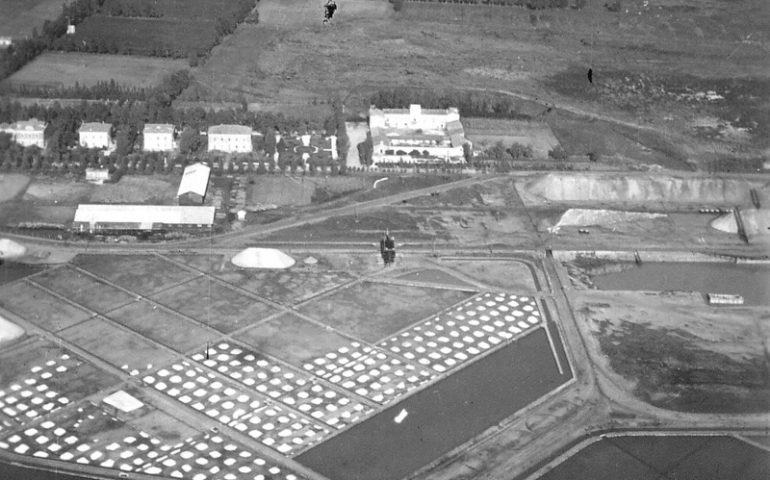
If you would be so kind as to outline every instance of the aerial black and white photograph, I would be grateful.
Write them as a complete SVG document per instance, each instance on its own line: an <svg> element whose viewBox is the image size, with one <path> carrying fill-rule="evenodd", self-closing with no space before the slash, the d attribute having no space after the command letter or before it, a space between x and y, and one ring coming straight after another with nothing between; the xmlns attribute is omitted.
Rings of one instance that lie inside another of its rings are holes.
<svg viewBox="0 0 770 480"><path fill-rule="evenodd" d="M770 480L770 0L0 0L0 480Z"/></svg>

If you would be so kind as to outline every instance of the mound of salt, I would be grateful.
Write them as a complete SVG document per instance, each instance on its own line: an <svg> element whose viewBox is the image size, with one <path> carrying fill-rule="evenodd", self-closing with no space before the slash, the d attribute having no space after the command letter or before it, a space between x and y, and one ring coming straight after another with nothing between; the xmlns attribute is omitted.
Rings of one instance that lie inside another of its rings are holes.
<svg viewBox="0 0 770 480"><path fill-rule="evenodd" d="M595 209L568 209L562 216L557 224L558 227L569 226L601 226L610 225L627 222L634 222L666 217L666 214L635 212Z"/></svg>
<svg viewBox="0 0 770 480"><path fill-rule="evenodd" d="M289 268L295 264L295 260L281 251L276 249L266 248L248 248L235 255L230 261L235 265L242 268L282 269Z"/></svg>
<svg viewBox="0 0 770 480"><path fill-rule="evenodd" d="M730 233L737 233L738 231L737 223L735 217L733 213L728 213L720 216L711 221L711 227L719 231Z"/></svg>
<svg viewBox="0 0 770 480"><path fill-rule="evenodd" d="M22 245L9 239L0 239L0 258L13 258L23 256L26 252L26 248Z"/></svg>

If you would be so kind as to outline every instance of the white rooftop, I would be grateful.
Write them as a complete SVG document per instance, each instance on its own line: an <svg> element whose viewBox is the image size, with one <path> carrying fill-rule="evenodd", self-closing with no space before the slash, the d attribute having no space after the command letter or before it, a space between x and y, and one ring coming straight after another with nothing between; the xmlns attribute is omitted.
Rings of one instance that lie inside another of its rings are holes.
<svg viewBox="0 0 770 480"><path fill-rule="evenodd" d="M144 134L151 133L158 133L173 134L174 130L174 126L170 124L154 124L148 123L144 125Z"/></svg>
<svg viewBox="0 0 770 480"><path fill-rule="evenodd" d="M111 131L112 125L107 123L99 122L85 122L80 126L79 132L105 132L109 133Z"/></svg>
<svg viewBox="0 0 770 480"><path fill-rule="evenodd" d="M143 403L123 390L120 390L104 398L103 402L126 413L129 413L143 407Z"/></svg>
<svg viewBox="0 0 770 480"><path fill-rule="evenodd" d="M208 129L208 135L246 135L251 136L252 132L252 128L247 126L238 125L232 124L224 124L222 125L210 126Z"/></svg>
<svg viewBox="0 0 770 480"><path fill-rule="evenodd" d="M158 205L121 205L99 204L80 204L75 213L74 222L90 223L93 227L96 223L114 223L139 224L140 229L151 229L154 224L179 225L210 225L214 223L215 207L211 206L180 206Z"/></svg>
<svg viewBox="0 0 770 480"><path fill-rule="evenodd" d="M210 167L201 163L196 163L185 168L178 191L177 196L180 196L186 193L194 193L200 195L201 197L205 196L210 175Z"/></svg>

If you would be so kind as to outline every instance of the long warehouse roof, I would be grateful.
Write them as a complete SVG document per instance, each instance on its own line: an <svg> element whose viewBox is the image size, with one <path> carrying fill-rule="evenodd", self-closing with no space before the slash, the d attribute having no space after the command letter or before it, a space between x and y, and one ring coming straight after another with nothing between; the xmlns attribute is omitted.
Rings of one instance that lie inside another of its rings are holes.
<svg viewBox="0 0 770 480"><path fill-rule="evenodd" d="M139 224L143 228L150 229L154 224L177 225L210 225L214 223L215 207L211 206L124 205L96 204L80 204L76 210L74 219L74 223L88 223L92 225L99 223L110 224L108 223Z"/></svg>

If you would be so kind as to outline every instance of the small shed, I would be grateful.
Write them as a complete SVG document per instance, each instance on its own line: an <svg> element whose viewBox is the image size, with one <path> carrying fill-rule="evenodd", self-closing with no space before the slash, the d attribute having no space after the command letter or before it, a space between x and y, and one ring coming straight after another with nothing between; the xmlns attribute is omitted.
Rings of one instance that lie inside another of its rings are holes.
<svg viewBox="0 0 770 480"><path fill-rule="evenodd" d="M119 390L103 399L106 411L120 420L135 418L144 414L147 408L144 403L123 390Z"/></svg>
<svg viewBox="0 0 770 480"><path fill-rule="evenodd" d="M101 185L106 181L110 181L110 175L108 169L90 168L85 169L85 177L87 182Z"/></svg>

